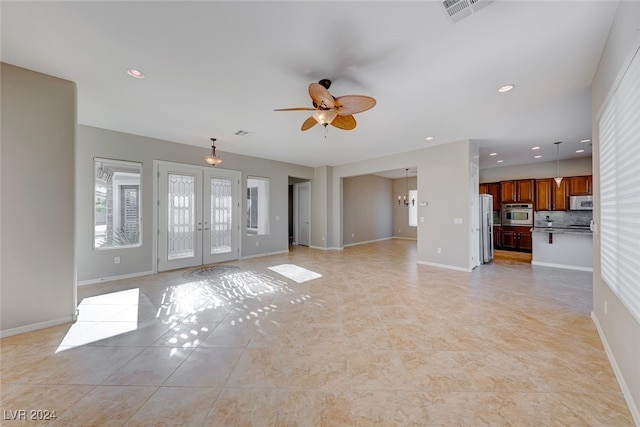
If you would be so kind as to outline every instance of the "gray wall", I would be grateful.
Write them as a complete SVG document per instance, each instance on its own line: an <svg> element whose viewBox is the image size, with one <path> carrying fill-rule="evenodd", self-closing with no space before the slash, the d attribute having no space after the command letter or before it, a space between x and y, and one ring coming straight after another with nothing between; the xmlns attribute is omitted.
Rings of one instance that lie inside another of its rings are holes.
<svg viewBox="0 0 640 427"><path fill-rule="evenodd" d="M78 282L90 282L110 278L153 272L153 160L160 160L204 166L201 157L209 153L208 149L81 125L78 129L77 160L76 164L77 190L76 230L77 234ZM143 163L142 189L143 243L141 247L106 250L92 250L93 194L93 157L135 161ZM251 157L231 154L219 151L224 160L220 168L242 171L242 185L241 194L246 194L246 179L248 175L270 178L270 231L269 235L249 236L241 232L242 258L288 250L288 185L290 176L303 179L312 179L314 174L313 168ZM241 212L246 212L246 201L243 196ZM120 264L113 263L116 256L120 257ZM223 149L223 142L217 145ZM281 219L276 222L276 215Z"/></svg>
<svg viewBox="0 0 640 427"><path fill-rule="evenodd" d="M393 210L393 236L398 238L417 239L417 227L408 225L408 207L405 207L404 204L397 204L398 196L404 196L407 190L407 185L409 190L417 190L417 176L410 176L408 179L404 178L393 180L392 200ZM416 204L418 203L416 199Z"/></svg>
<svg viewBox="0 0 640 427"><path fill-rule="evenodd" d="M333 226L330 230L331 237L339 247L343 246L341 222L343 206L340 192L342 188L343 178L396 169L417 168L417 186L419 202L428 201L428 206L418 208L417 250L417 262L467 271L471 269L469 258L470 229L469 225L470 164L472 156L477 156L477 148L472 148L472 143L467 140L453 143L433 146L418 150L333 167L333 191L331 215ZM462 218L462 224L453 224L453 218ZM439 246L442 250L439 255L436 250ZM420 217L426 218L424 222L420 222Z"/></svg>
<svg viewBox="0 0 640 427"><path fill-rule="evenodd" d="M427 202L427 207L418 207L418 241L417 254L418 262L468 271L472 268L470 264L470 192L471 194L470 167L473 147L470 141L466 140L434 147L418 159L418 186L419 202ZM459 224L453 223L457 217L463 222ZM477 157L477 148L474 149Z"/></svg>
<svg viewBox="0 0 640 427"><path fill-rule="evenodd" d="M2 298L1 305L1 332L3 336L71 321L75 311L74 204L74 154L76 111L76 84L70 82L1 63L1 138L0 153L1 161L0 176L2 200L0 208L1 227L0 274Z"/></svg>
<svg viewBox="0 0 640 427"><path fill-rule="evenodd" d="M392 209L392 180L387 178L373 175L365 175L356 177L344 178L342 187L343 195L343 244L347 245L391 238L393 234L392 229L393 220Z"/></svg>
<svg viewBox="0 0 640 427"><path fill-rule="evenodd" d="M637 424L640 424L640 325L601 278L600 271L600 234L594 234L593 285L593 316L607 344L608 351L622 379L624 390ZM605 104L606 99L615 88L623 72L640 46L640 2L621 2L592 85L593 135L594 215L595 224L600 224L600 206L599 201L600 187L598 123L599 113ZM605 314L605 303L608 308Z"/></svg>
<svg viewBox="0 0 640 427"><path fill-rule="evenodd" d="M497 182L503 180L552 178L556 176L557 166L555 161L543 162L523 165L489 168L480 170L480 183L484 183ZM589 156L585 158L572 159L560 161L560 174L565 177L573 176L592 175L592 160Z"/></svg>

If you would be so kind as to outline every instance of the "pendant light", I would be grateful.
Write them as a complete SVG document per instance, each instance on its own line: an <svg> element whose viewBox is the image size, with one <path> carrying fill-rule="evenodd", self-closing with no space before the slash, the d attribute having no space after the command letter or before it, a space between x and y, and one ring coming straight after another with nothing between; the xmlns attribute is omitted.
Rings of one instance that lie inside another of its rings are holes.
<svg viewBox="0 0 640 427"><path fill-rule="evenodd" d="M409 206L410 202L409 203L408 182L408 169L409 168L405 169L406 173L405 183L406 191L404 197L400 196L398 196L398 204L400 205L404 204L405 207ZM412 199L411 202L412 205L415 205L415 199Z"/></svg>
<svg viewBox="0 0 640 427"><path fill-rule="evenodd" d="M560 141L553 143L556 145L557 149L557 173L555 178L554 179L556 183L558 188L560 187L563 178L564 177L560 176L559 167L559 144L563 143Z"/></svg>
<svg viewBox="0 0 640 427"><path fill-rule="evenodd" d="M216 155L216 149L215 144L216 138L211 138L212 144L212 151L210 155L204 156L203 157L206 163L207 163L212 166L215 166L223 162L223 159L219 156Z"/></svg>

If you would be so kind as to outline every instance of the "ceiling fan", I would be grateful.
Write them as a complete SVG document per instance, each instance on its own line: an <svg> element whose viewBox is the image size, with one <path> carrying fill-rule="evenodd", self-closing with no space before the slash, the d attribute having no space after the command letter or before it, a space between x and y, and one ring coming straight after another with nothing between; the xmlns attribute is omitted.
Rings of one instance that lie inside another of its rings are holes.
<svg viewBox="0 0 640 427"><path fill-rule="evenodd" d="M307 110L316 111L310 117L305 120L301 127L301 131L305 131L320 123L326 128L329 124L340 129L347 130L353 130L356 126L356 121L353 115L370 109L376 105L376 100L372 97L360 95L346 95L335 98L328 90L331 85L331 81L327 79L323 79L316 83L309 84L309 94L312 100L313 107L300 107L277 109L274 111L296 111Z"/></svg>

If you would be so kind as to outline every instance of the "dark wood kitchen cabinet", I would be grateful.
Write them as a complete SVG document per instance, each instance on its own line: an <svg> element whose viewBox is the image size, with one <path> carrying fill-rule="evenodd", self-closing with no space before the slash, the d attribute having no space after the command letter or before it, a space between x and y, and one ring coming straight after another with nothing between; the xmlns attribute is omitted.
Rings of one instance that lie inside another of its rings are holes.
<svg viewBox="0 0 640 427"><path fill-rule="evenodd" d="M587 176L579 176L571 177L567 178L569 186L569 195L572 196L588 195L592 195L593 191L592 184L592 176L591 175Z"/></svg>
<svg viewBox="0 0 640 427"><path fill-rule="evenodd" d="M569 181L567 179L563 179L559 187L557 185L553 178L549 178L545 179L535 179L535 201L534 210L539 211L563 211L568 210Z"/></svg>
<svg viewBox="0 0 640 427"><path fill-rule="evenodd" d="M493 229L493 241L494 249L500 249L502 248L501 244L502 236L502 230L501 226L494 226Z"/></svg>
<svg viewBox="0 0 640 427"><path fill-rule="evenodd" d="M535 179L527 179L524 180L501 181L500 185L501 203L534 203L535 187Z"/></svg>
<svg viewBox="0 0 640 427"><path fill-rule="evenodd" d="M501 202L501 189L499 181L494 183L484 183L479 185L479 194L489 194L493 196L492 198L493 206L493 210L500 210Z"/></svg>
<svg viewBox="0 0 640 427"><path fill-rule="evenodd" d="M531 252L532 248L532 235L530 227L518 227L502 226L501 237L501 248L511 250L526 252Z"/></svg>

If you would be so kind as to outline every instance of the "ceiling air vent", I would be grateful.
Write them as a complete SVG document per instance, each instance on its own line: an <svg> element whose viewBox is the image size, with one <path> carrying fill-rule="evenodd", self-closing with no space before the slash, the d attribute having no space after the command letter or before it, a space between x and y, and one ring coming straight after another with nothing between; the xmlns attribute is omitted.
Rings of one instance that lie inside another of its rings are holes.
<svg viewBox="0 0 640 427"><path fill-rule="evenodd" d="M442 10L451 23L455 23L466 17L470 16L472 14L477 12L489 4L493 3L493 0L446 0L441 3Z"/></svg>

